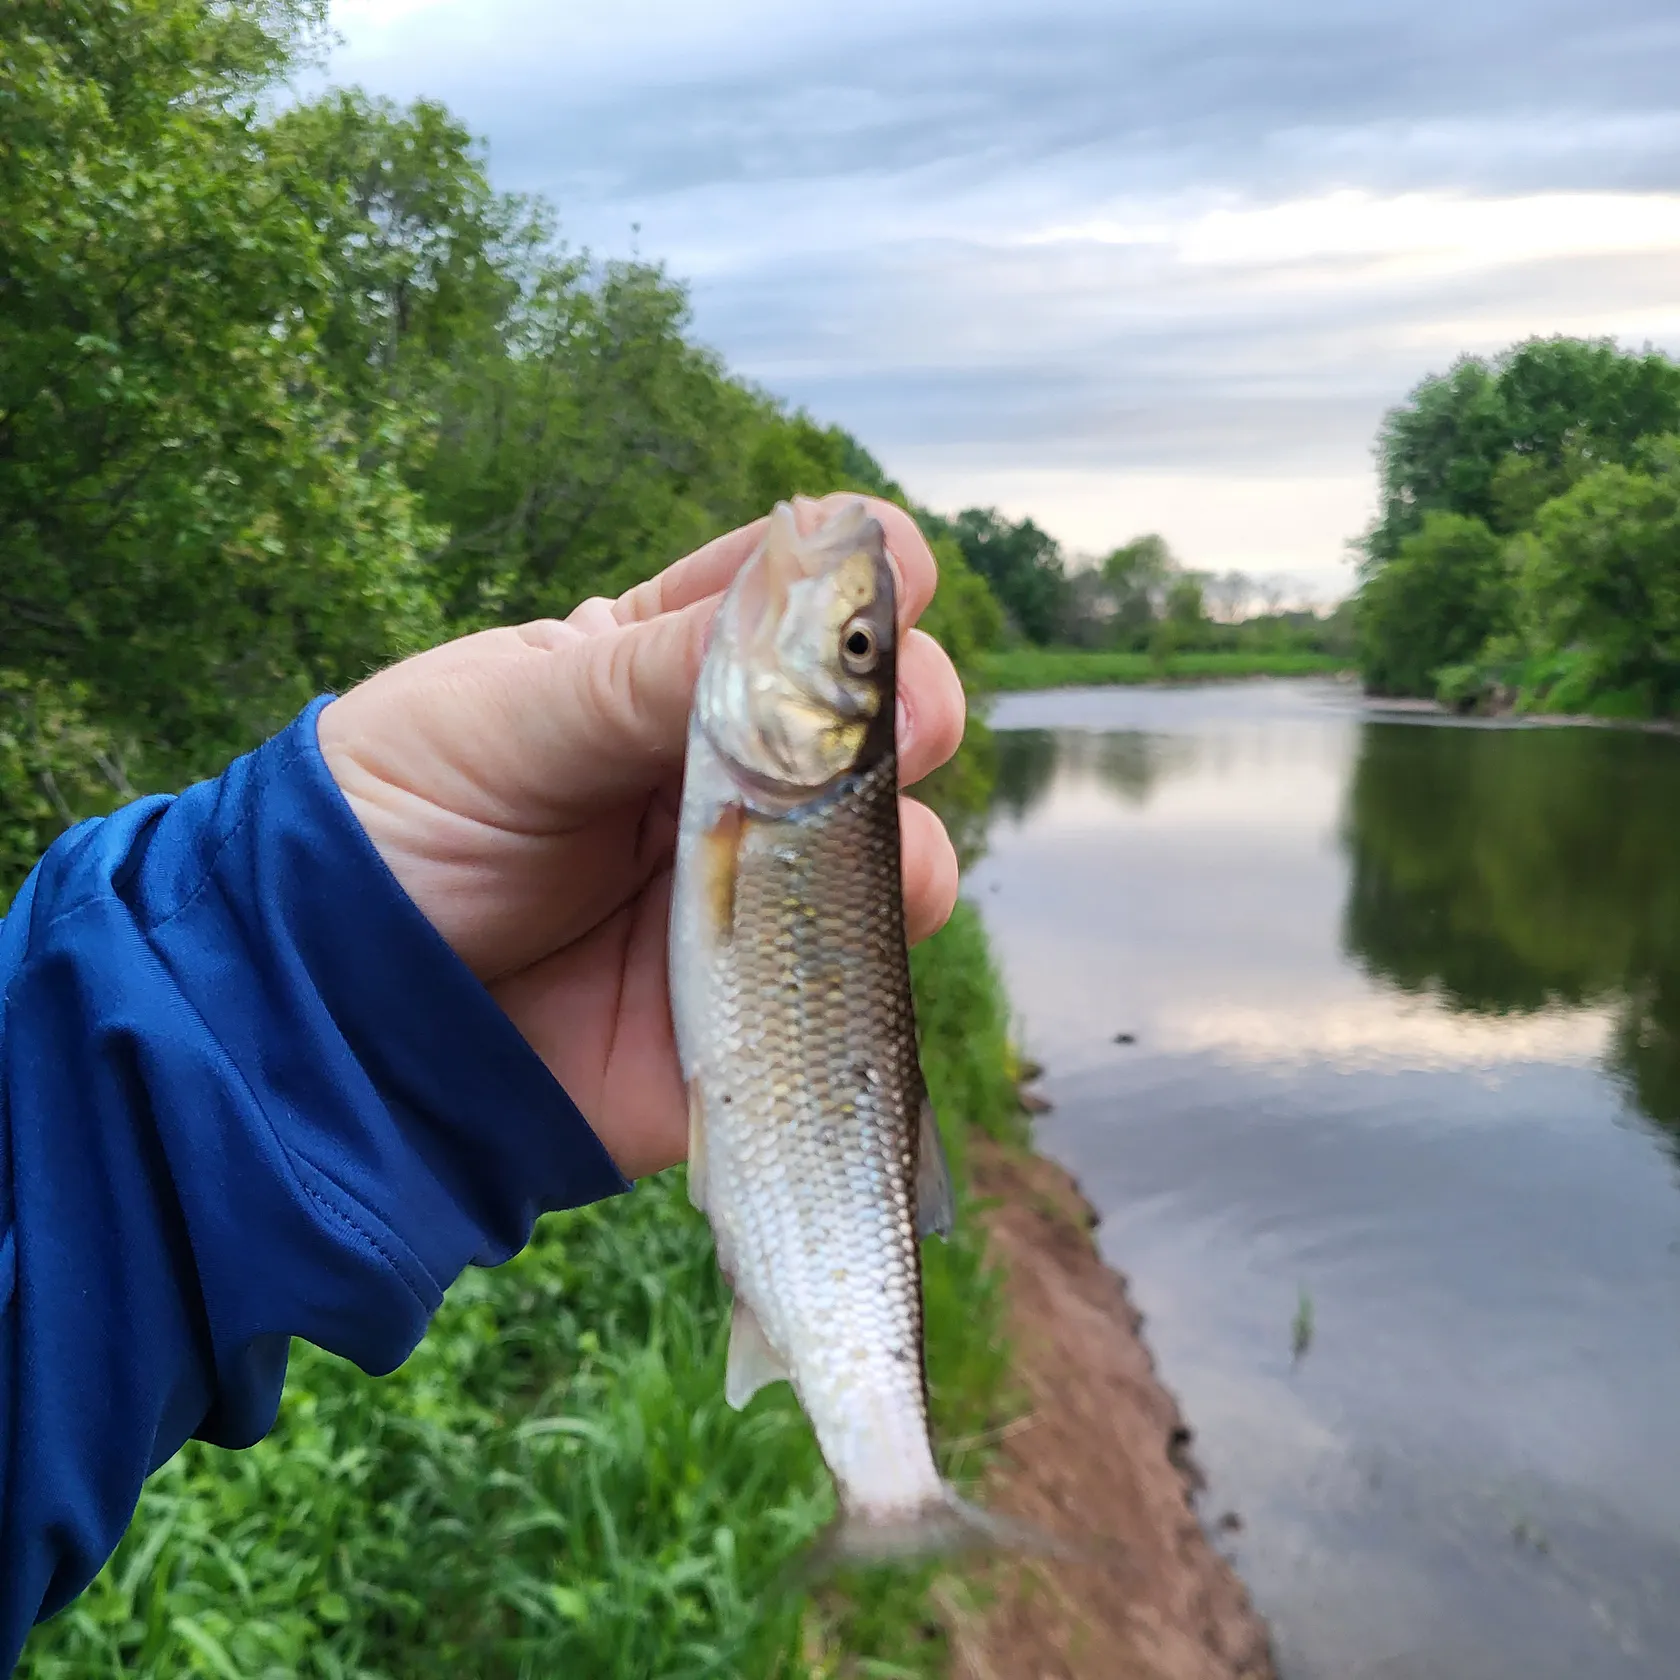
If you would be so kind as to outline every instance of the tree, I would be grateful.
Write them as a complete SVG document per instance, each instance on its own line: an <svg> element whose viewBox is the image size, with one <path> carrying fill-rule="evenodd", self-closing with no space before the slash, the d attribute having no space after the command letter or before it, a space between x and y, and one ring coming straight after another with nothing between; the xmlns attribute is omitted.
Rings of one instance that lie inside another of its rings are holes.
<svg viewBox="0 0 1680 1680"><path fill-rule="evenodd" d="M0 872L39 852L56 826L138 786L168 786L216 768L318 693L454 629L569 610L584 595L618 592L782 497L851 487L905 500L859 443L731 377L714 354L690 341L687 292L655 264L593 262L562 247L546 206L491 189L481 147L444 108L335 92L264 118L258 101L319 31L323 0L15 0L0 39ZM952 546L931 621L962 663L998 634L997 603Z"/></svg>
<svg viewBox="0 0 1680 1680"><path fill-rule="evenodd" d="M379 406L357 413L325 368L314 321L332 290L319 233L306 209L267 165L251 98L316 20L318 7L159 0L131 7L26 0L12 9L3 41L0 252L0 667L66 691L76 681L91 720L146 736L163 755L187 764L272 726L312 691L347 681L431 633L434 621L416 566L423 531L413 496L379 458L401 417Z"/></svg>
<svg viewBox="0 0 1680 1680"><path fill-rule="evenodd" d="M1164 617L1183 634L1195 633L1208 623L1205 602L1204 575L1196 572L1182 572L1173 578L1168 590Z"/></svg>
<svg viewBox="0 0 1680 1680"><path fill-rule="evenodd" d="M483 150L466 128L435 102L420 99L405 109L354 90L335 90L284 111L261 134L266 159L319 229L330 283L316 318L319 346L349 397L359 404L409 399L425 407L434 401L448 372L507 351L520 303L554 262L552 220L540 203L491 189Z"/></svg>
<svg viewBox="0 0 1680 1680"><path fill-rule="evenodd" d="M1599 464L1628 460L1643 437L1680 430L1680 367L1658 352L1624 353L1613 341L1560 338L1526 340L1494 358L1463 357L1443 376L1426 377L1403 404L1387 413L1378 436L1381 516L1364 541L1368 568L1388 563L1431 510L1478 518L1501 534L1517 529L1538 505Z"/></svg>
<svg viewBox="0 0 1680 1680"><path fill-rule="evenodd" d="M1043 645L1055 639L1062 627L1069 598L1065 561L1058 543L1029 519L1012 524L993 509L967 509L950 524L969 566L986 580L1004 611L1026 639Z"/></svg>
<svg viewBox="0 0 1680 1680"><path fill-rule="evenodd" d="M1439 669L1475 658L1487 639L1509 627L1512 608L1500 539L1480 519L1437 511L1426 515L1419 530L1403 540L1398 555L1367 579L1359 595L1358 618L1362 662L1367 686L1379 694L1433 695Z"/></svg>
<svg viewBox="0 0 1680 1680"><path fill-rule="evenodd" d="M1223 573L1209 575L1205 590L1210 616L1219 622L1233 624L1241 620L1258 591L1254 580L1240 570L1229 570Z"/></svg>
<svg viewBox="0 0 1680 1680"><path fill-rule="evenodd" d="M1645 452L1646 472L1615 465L1602 468L1541 509L1531 533L1519 539L1514 554L1518 569L1519 609L1530 645L1544 650L1572 650L1584 669L1575 678L1585 700L1606 692L1638 690L1641 710L1665 714L1680 704L1680 437Z"/></svg>
<svg viewBox="0 0 1680 1680"><path fill-rule="evenodd" d="M1529 339L1490 359L1462 357L1446 375L1423 380L1405 404L1387 414L1378 442L1382 487L1381 517L1367 534L1359 611L1365 680L1379 691L1429 693L1443 670L1450 697L1462 702L1591 706L1606 682L1645 695L1650 704L1669 691L1660 646L1667 632L1659 620L1615 620L1617 614L1660 613L1650 521L1662 522L1630 479L1655 440L1680 431L1680 366L1657 352L1626 353L1609 340ZM1526 578L1521 637L1516 635L1508 576L1514 569ZM1499 538L1512 542L1508 565L1488 559ZM1634 527L1618 538L1611 526L1624 521Z"/></svg>
<svg viewBox="0 0 1680 1680"><path fill-rule="evenodd" d="M1152 532L1133 539L1110 553L1101 563L1101 574L1114 600L1114 639L1122 645L1139 647L1147 641L1151 627L1164 610L1171 579L1180 568L1164 538Z"/></svg>

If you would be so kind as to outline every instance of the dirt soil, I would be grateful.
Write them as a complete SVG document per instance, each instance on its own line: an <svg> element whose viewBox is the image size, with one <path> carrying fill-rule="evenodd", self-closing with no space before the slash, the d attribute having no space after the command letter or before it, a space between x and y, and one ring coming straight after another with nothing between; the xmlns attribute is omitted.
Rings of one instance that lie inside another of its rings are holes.
<svg viewBox="0 0 1680 1680"><path fill-rule="evenodd" d="M1267 1630L1233 1572L1209 1542L1192 1507L1200 1482L1185 1421L1157 1375L1123 1280L1101 1261L1090 1236L1096 1218L1068 1175L1047 1161L977 1139L972 1164L977 1193L998 1203L987 1217L993 1254L1005 1271L1017 1372L1029 1408L1003 1435L984 1502L1056 1535L1095 1540L1093 1561L999 1564L976 1595L943 1595L954 1655L953 1680L1275 1680Z"/></svg>

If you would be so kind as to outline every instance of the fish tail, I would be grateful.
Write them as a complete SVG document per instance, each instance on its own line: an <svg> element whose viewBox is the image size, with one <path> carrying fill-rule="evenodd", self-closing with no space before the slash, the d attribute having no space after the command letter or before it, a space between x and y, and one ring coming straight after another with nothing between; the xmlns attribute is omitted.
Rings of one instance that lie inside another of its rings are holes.
<svg viewBox="0 0 1680 1680"><path fill-rule="evenodd" d="M1020 1552L1072 1560L1080 1555L1079 1550L1023 1521L995 1514L965 1500L947 1484L942 1484L942 1495L915 1509L885 1513L865 1509L845 1510L818 1539L807 1560L807 1573L821 1574L842 1564L899 1562L974 1551Z"/></svg>

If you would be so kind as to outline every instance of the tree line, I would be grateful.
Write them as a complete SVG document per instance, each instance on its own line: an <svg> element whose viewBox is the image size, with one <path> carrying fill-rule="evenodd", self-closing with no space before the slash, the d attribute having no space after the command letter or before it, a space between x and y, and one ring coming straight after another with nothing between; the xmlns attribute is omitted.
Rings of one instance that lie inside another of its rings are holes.
<svg viewBox="0 0 1680 1680"><path fill-rule="evenodd" d="M347 90L282 105L284 79L322 51L326 0L12 0L0 25L0 902L59 827L120 798L213 771L324 689L340 688L404 652L489 623L566 612L585 595L616 592L786 496L853 488L907 501L867 450L737 377L690 335L686 292L655 262L598 260L568 248L542 200L493 190L481 147L441 104L396 105ZM963 667L999 633L1000 611L947 527L933 521L944 581L927 623Z"/></svg>
<svg viewBox="0 0 1680 1680"><path fill-rule="evenodd" d="M1094 561L1078 562L1030 518L1012 522L994 509L970 509L939 525L956 540L971 568L986 580L1004 613L1006 633L1032 645L1169 654L1180 650L1222 649L1351 651L1351 616L1345 611L1322 616L1310 609L1284 606L1292 590L1288 580L1277 576L1254 577L1239 570L1209 571L1187 567L1158 533L1142 534Z"/></svg>
<svg viewBox="0 0 1680 1680"><path fill-rule="evenodd" d="M1383 694L1436 696L1461 709L1526 709L1648 717L1680 714L1680 366L1659 351L1625 351L1611 341L1559 338L1526 340L1491 358L1462 356L1446 374L1428 377L1384 421L1377 442L1381 495L1378 518L1364 537L1357 615L1361 662L1368 688Z"/></svg>

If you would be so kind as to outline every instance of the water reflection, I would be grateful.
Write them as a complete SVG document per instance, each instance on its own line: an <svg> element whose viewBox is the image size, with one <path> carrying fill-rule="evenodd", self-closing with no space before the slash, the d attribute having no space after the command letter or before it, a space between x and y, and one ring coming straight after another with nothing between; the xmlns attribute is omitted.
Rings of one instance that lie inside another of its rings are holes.
<svg viewBox="0 0 1680 1680"><path fill-rule="evenodd" d="M1667 738L1576 730L1489 731L1367 725L1350 785L1343 839L1351 862L1344 945L1370 975L1408 992L1434 995L1455 1009L1485 1013L1533 1012L1563 1005L1610 1004L1617 1019L1607 1059L1637 1105L1648 1117L1680 1130L1680 750Z"/></svg>
<svg viewBox="0 0 1680 1680"><path fill-rule="evenodd" d="M1680 751L1668 738L1582 730L1521 730L1366 723L1359 730L1340 835L1350 866L1342 933L1343 948L1373 980L1466 1014L1498 1017L1609 1007L1616 1017L1606 1062L1641 1113L1680 1134ZM1022 823L1061 787L1095 786L1141 808L1170 780L1218 749L1191 737L1144 732L1022 728L997 733L994 813Z"/></svg>
<svg viewBox="0 0 1680 1680"><path fill-rule="evenodd" d="M1057 763L1057 737L1052 731L1038 729L1016 729L995 734L995 774L994 811L1006 813L1019 822L1043 802L1050 789Z"/></svg>
<svg viewBox="0 0 1680 1680"><path fill-rule="evenodd" d="M1165 1375L1185 1401L1211 1481L1209 1516L1239 1508L1246 1526L1228 1545L1277 1632L1285 1680L1656 1680L1680 1671L1680 1459L1672 1450L1671 1396L1680 1390L1680 1208L1669 1133L1629 1122L1629 1104L1675 1128L1680 1091L1680 742L1620 734L1426 727L1367 721L1355 697L1328 684L1259 684L1180 692L1117 691L1009 698L994 712L1000 785L985 857L971 873L1033 1052L1051 1068L1041 1144L1073 1168L1102 1214L1103 1250L1131 1276ZM1312 1351L1296 1364L1290 1330L1304 1288L1315 1303Z"/></svg>
<svg viewBox="0 0 1680 1680"><path fill-rule="evenodd" d="M1136 732L1022 729L1005 731L997 736L997 787L993 807L1022 821L1049 796L1060 772L1073 782L1088 781L1128 802L1142 807L1163 780L1190 767L1195 762L1196 744L1192 739Z"/></svg>

